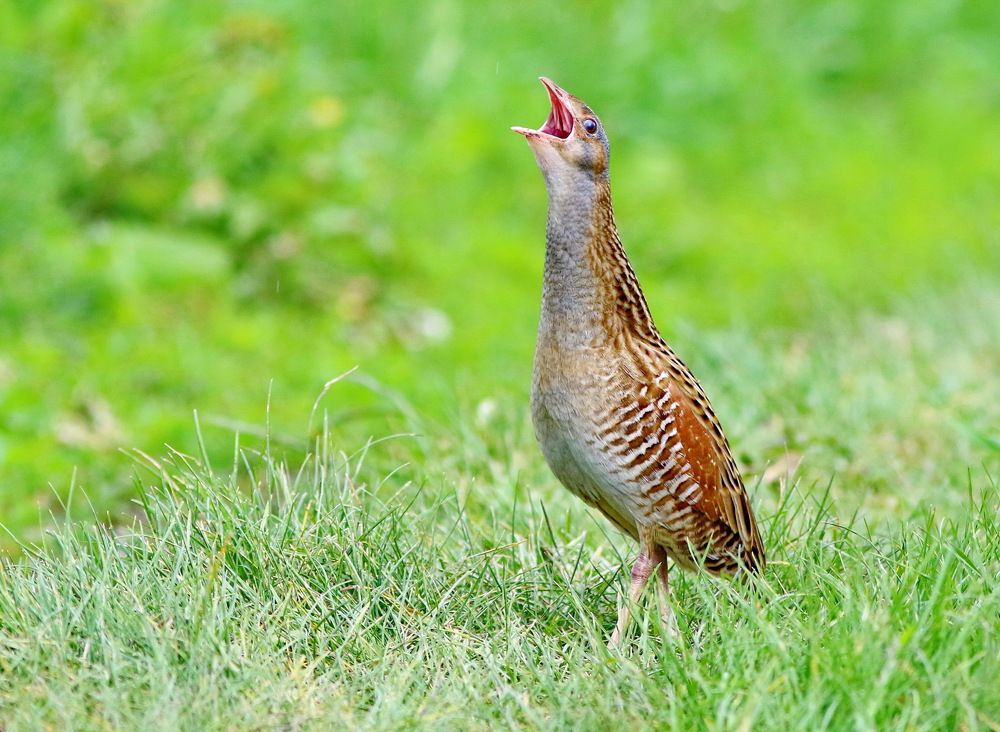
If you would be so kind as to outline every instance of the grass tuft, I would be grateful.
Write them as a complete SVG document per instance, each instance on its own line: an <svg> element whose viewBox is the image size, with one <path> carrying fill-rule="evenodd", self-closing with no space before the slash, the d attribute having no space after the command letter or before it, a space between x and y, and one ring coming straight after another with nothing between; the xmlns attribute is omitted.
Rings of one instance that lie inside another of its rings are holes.
<svg viewBox="0 0 1000 732"><path fill-rule="evenodd" d="M0 714L8 730L46 727L163 729L302 728L587 728L654 723L684 728L863 729L983 729L1000 718L997 700L1000 543L996 484L969 486L969 512L960 520L944 519L925 508L888 532L873 533L861 522L835 519L830 502L793 484L763 523L773 561L757 591L702 576L676 575L673 596L685 642L675 647L661 635L651 597L624 652L608 653L603 647L622 585L618 556L593 550L581 535L564 539L537 502L521 502L509 515L472 521L460 496L422 489L396 473L387 478L359 458L343 454L326 435L297 471L270 454L240 448L230 470L211 472L200 459L174 451L160 459L140 458L138 513L127 530L65 522L16 562L0 564Z"/></svg>

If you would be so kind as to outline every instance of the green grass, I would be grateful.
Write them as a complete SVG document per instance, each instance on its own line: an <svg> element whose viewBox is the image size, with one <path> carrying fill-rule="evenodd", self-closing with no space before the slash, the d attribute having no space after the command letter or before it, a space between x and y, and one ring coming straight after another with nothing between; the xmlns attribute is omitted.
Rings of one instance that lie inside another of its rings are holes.
<svg viewBox="0 0 1000 732"><path fill-rule="evenodd" d="M757 595L702 578L679 578L673 585L684 641L677 648L662 639L652 612L641 613L638 636L621 655L603 649L620 581L613 553L594 559L585 541L554 539L542 510L533 502L486 522L469 521L458 498L431 500L412 487L400 486L389 504L375 499L353 463L324 455L294 479L281 466L264 461L250 476L259 489L249 494L225 477L213 479L194 460L177 455L162 464L163 479L142 497L148 523L125 531L56 532L45 552L3 569L0 709L8 729L426 729L546 729L663 726L685 729L992 729L999 715L996 621L1000 597L994 581L1000 560L995 487L958 523L920 512L903 528L873 539L859 524L841 523L793 489L765 522L773 562Z"/></svg>
<svg viewBox="0 0 1000 732"><path fill-rule="evenodd" d="M151 526L120 534L94 530L77 539L65 531L52 538L47 553L5 570L0 605L5 631L1 707L9 729L59 728L210 729L257 728L493 728L665 724L682 728L879 729L989 729L997 718L996 575L999 537L994 507L980 503L962 523L942 522L929 513L913 516L907 528L873 540L860 526L843 525L796 495L769 517L767 536L775 560L758 598L703 579L680 579L674 592L685 640L677 649L664 642L647 612L637 639L624 655L607 654L602 647L616 596L615 564L596 559L581 541L553 542L540 510L532 508L476 526L463 519L458 500L431 502L404 492L406 511L373 501L364 486L337 485L340 464L291 486L276 470L252 497L176 460L168 489L146 495Z"/></svg>
<svg viewBox="0 0 1000 732"><path fill-rule="evenodd" d="M1000 94L1000 4L977 1L586 2L581 9L504 3L372 3L0 0L0 526L0 725L2 729L569 728L997 730L1000 720L997 632L1000 441ZM508 125L539 123L546 110L537 75L551 76L596 108L613 139L612 178L621 233L662 331L704 383L725 425L761 518L772 562L758 594L699 576L674 581L683 642L669 647L648 608L622 654L603 650L632 549L555 483L533 441L526 406L542 261L545 191L529 151Z"/></svg>
<svg viewBox="0 0 1000 732"><path fill-rule="evenodd" d="M354 365L434 419L457 419L456 402L524 400L537 310L545 204L542 183L527 147L507 126L541 121L547 104L536 75L550 75L595 106L612 135L614 189L624 238L661 325L672 336L679 328L806 332L829 310L849 315L887 308L902 296L951 291L974 273L1000 272L1000 107L995 80L1000 58L998 5L984 2L589 3L585 12L446 0L431 4L203 3L184 0L2 2L0 15L0 334L0 387L0 516L21 536L37 536L38 519L64 499L72 472L102 510L129 498L123 447L195 449L189 426L195 408L209 421L259 422L269 389L273 430L301 437L312 400L326 380ZM341 396L366 415L380 405L360 392ZM229 438L207 434L209 454L224 460ZM375 416L357 430L382 434L398 427Z"/></svg>
<svg viewBox="0 0 1000 732"><path fill-rule="evenodd" d="M677 647L662 638L652 597L648 595L630 642L620 654L604 650L632 548L553 481L535 449L523 404L480 409L446 428L406 417L423 436L399 435L345 449L326 426L303 464L274 440L239 437L226 464L171 451L164 459L135 454L138 497L129 521L65 523L0 571L0 713L7 729L262 729L395 728L436 729L666 727L682 729L993 730L1000 720L997 620L1000 616L998 495L997 384L990 371L1000 357L998 324L981 313L997 308L998 290L981 287L963 295L900 306L906 315L828 323L829 330L788 343L723 332L689 344L741 453L754 456L746 468L771 561L758 591L702 576L674 575L674 599L683 638ZM340 382L324 398L336 401Z"/></svg>

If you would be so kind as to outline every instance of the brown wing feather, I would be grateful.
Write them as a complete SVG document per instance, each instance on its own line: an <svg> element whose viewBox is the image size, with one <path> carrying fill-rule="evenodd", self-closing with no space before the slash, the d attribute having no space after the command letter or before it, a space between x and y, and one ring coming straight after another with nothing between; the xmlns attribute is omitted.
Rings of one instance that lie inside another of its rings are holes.
<svg viewBox="0 0 1000 732"><path fill-rule="evenodd" d="M709 547L708 561L717 565L719 571L734 571L736 557L754 572L763 569L766 563L765 553L750 502L724 432L705 392L687 367L666 344L655 344L656 357L647 361L656 373L647 375L646 382L652 385L646 394L651 403L663 402L662 396L668 394L674 404L672 425L682 458L677 468L661 474L660 483L673 481L675 497L691 505L694 510L688 514L686 537L696 548ZM691 483L697 483L698 490L684 491L677 481L680 470L689 470ZM664 450L658 459L662 465L668 456ZM657 487L647 491L652 496L657 496ZM663 424L661 414L655 424Z"/></svg>

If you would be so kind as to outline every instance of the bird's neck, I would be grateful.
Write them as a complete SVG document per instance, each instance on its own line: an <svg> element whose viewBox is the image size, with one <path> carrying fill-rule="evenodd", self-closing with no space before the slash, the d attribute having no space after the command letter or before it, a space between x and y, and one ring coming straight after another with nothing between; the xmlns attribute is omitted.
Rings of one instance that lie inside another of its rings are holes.
<svg viewBox="0 0 1000 732"><path fill-rule="evenodd" d="M614 217L609 180L606 175L596 178L581 176L577 181L547 181L549 200L540 336L556 336L567 345L587 347L631 335L658 338L641 288L620 241Z"/></svg>

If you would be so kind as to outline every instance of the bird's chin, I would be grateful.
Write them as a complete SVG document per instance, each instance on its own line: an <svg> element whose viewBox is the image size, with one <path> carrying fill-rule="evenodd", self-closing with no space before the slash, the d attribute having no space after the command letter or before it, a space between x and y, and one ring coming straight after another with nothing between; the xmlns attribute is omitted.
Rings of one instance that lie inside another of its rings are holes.
<svg viewBox="0 0 1000 732"><path fill-rule="evenodd" d="M565 141L547 134L539 130L521 127L511 127L512 130L524 136L531 148L539 166L544 172L556 165L562 157L559 148Z"/></svg>
<svg viewBox="0 0 1000 732"><path fill-rule="evenodd" d="M563 166L564 162L561 152L557 147L548 140L543 137L537 136L527 137L527 138L538 165L544 173L548 174L550 171L554 171Z"/></svg>

